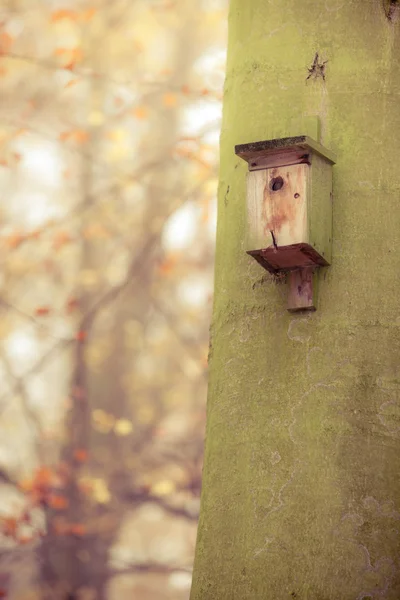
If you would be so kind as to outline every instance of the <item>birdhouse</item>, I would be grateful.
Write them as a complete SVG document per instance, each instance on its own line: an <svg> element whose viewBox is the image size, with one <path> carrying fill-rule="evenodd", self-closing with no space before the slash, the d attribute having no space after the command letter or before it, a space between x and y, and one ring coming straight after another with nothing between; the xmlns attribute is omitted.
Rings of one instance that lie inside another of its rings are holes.
<svg viewBox="0 0 400 600"><path fill-rule="evenodd" d="M328 266L331 261L332 231L332 167L335 162L335 155L308 136L299 136L245 144L234 147L236 154L247 162L249 170L247 177L247 208L246 251L266 269L272 273L297 271L288 280L292 284L289 293L289 310L306 309L316 309L312 296L312 278L310 274L318 267ZM299 298L291 298L294 292Z"/></svg>

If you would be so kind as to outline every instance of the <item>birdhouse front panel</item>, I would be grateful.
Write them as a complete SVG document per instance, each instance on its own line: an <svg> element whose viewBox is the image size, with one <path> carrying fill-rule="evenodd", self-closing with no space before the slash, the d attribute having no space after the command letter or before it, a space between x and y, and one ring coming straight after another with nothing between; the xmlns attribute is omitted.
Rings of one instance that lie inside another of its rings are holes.
<svg viewBox="0 0 400 600"><path fill-rule="evenodd" d="M247 182L247 205L248 225L247 250L252 250L258 248L265 248L271 245L281 247L308 241L307 204L306 188L307 188L308 165L299 164L249 172Z"/></svg>

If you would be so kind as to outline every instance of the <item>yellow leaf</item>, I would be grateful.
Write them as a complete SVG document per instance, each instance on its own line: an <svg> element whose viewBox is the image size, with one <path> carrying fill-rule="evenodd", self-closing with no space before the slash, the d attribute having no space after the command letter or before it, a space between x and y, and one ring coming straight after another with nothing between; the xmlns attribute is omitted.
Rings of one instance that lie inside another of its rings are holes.
<svg viewBox="0 0 400 600"><path fill-rule="evenodd" d="M104 114L100 111L92 111L89 116L88 121L89 124L93 126L97 126L103 124L105 120L105 118Z"/></svg>
<svg viewBox="0 0 400 600"><path fill-rule="evenodd" d="M107 133L107 137L112 141L121 143L122 142L126 139L126 132L122 129L114 129L116 130L112 130Z"/></svg>
<svg viewBox="0 0 400 600"><path fill-rule="evenodd" d="M100 504L107 504L111 499L111 495L106 483L103 479L98 478L93 480L93 484L92 493L95 500Z"/></svg>
<svg viewBox="0 0 400 600"><path fill-rule="evenodd" d="M121 419L117 420L114 426L114 431L117 435L121 436L125 436L130 434L132 432L133 428L132 422L126 419Z"/></svg>
<svg viewBox="0 0 400 600"><path fill-rule="evenodd" d="M99 277L98 273L94 270L89 269L86 269L82 270L79 276L79 280L83 285L87 287L91 287L95 286L98 282L99 281Z"/></svg>
<svg viewBox="0 0 400 600"><path fill-rule="evenodd" d="M155 413L154 408L148 405L144 405L139 408L137 416L140 423L145 424L151 423L154 417Z"/></svg>
<svg viewBox="0 0 400 600"><path fill-rule="evenodd" d="M100 409L95 409L92 414L93 425L94 429L101 433L109 433L112 429L115 423L115 417L112 415Z"/></svg>
<svg viewBox="0 0 400 600"><path fill-rule="evenodd" d="M175 491L176 487L173 481L169 480L162 480L158 482L157 482L151 486L151 492L156 496L167 496L171 494Z"/></svg>

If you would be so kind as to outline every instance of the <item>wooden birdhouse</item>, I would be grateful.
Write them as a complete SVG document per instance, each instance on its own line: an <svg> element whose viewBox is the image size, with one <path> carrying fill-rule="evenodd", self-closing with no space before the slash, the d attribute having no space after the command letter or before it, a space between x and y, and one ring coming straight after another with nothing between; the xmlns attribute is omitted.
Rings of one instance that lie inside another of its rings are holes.
<svg viewBox="0 0 400 600"><path fill-rule="evenodd" d="M315 268L329 265L331 261L332 231L332 165L336 162L333 154L308 136L300 136L245 144L234 147L236 154L248 163L249 171L247 177L247 216L246 251L271 273L290 272L289 310L316 309L312 291L312 274Z"/></svg>

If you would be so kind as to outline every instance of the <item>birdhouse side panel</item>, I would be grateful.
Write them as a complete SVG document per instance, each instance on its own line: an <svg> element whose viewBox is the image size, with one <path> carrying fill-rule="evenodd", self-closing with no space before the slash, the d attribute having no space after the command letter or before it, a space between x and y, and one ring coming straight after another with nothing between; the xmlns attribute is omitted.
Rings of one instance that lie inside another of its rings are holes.
<svg viewBox="0 0 400 600"><path fill-rule="evenodd" d="M315 155L312 158L312 167L310 205L310 244L330 265L332 256L332 165L322 157Z"/></svg>
<svg viewBox="0 0 400 600"><path fill-rule="evenodd" d="M246 251L259 249L268 247L272 242L271 235L265 236L265 224L264 205L263 200L265 187L267 184L267 170L261 170L257 171L250 171L247 175L247 214Z"/></svg>

